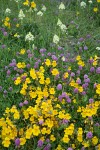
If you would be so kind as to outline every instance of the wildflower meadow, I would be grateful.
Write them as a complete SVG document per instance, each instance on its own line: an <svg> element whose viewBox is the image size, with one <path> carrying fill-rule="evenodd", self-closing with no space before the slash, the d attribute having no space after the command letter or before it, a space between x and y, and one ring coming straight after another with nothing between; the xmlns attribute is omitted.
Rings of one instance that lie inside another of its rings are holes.
<svg viewBox="0 0 100 150"><path fill-rule="evenodd" d="M25 0L0 0L0 150L100 150L100 0Z"/></svg>

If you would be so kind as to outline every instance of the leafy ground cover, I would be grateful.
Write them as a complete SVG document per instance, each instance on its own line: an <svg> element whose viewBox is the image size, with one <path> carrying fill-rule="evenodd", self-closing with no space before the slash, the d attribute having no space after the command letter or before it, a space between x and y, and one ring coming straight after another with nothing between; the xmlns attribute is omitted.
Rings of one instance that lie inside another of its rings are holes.
<svg viewBox="0 0 100 150"><path fill-rule="evenodd" d="M64 1L40 0L36 1L26 0L1 0L0 3L0 59L0 148L4 150L6 149L11 150L15 149L26 150L81 150L100 150L100 0L88 1Z"/></svg>

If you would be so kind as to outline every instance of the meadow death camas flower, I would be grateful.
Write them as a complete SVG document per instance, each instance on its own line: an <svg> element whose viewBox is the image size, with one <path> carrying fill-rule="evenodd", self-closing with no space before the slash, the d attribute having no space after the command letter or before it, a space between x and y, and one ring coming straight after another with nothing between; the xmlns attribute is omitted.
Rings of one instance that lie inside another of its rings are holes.
<svg viewBox="0 0 100 150"><path fill-rule="evenodd" d="M20 20L24 20L23 19L25 16L25 14L24 14L22 9L20 9L18 17Z"/></svg>
<svg viewBox="0 0 100 150"><path fill-rule="evenodd" d="M87 1L91 4L93 3L92 0Z"/></svg>
<svg viewBox="0 0 100 150"><path fill-rule="evenodd" d="M25 37L25 41L34 41L34 37L30 31Z"/></svg>
<svg viewBox="0 0 100 150"><path fill-rule="evenodd" d="M38 17L39 16L43 16L43 12L42 11L38 11L40 12L37 12Z"/></svg>
<svg viewBox="0 0 100 150"><path fill-rule="evenodd" d="M61 2L60 6L59 4L59 9L63 10L64 8L65 10L65 5Z"/></svg>
<svg viewBox="0 0 100 150"><path fill-rule="evenodd" d="M55 34L53 38L53 43L58 44L59 40L59 37Z"/></svg>
<svg viewBox="0 0 100 150"><path fill-rule="evenodd" d="M41 10L43 11L46 11L46 6L44 4Z"/></svg>
<svg viewBox="0 0 100 150"><path fill-rule="evenodd" d="M85 8L86 6L86 4L83 0L80 4L81 7Z"/></svg>
<svg viewBox="0 0 100 150"><path fill-rule="evenodd" d="M58 20L57 25L60 26L62 25L62 23L60 19L58 17Z"/></svg>
<svg viewBox="0 0 100 150"><path fill-rule="evenodd" d="M11 12L11 11L8 7L5 11L6 14L10 14Z"/></svg>

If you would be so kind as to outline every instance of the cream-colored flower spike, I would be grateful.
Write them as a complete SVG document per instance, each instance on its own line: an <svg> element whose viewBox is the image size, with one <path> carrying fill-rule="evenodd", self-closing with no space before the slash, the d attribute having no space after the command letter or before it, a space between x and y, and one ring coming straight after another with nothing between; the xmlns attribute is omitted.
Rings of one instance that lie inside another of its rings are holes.
<svg viewBox="0 0 100 150"><path fill-rule="evenodd" d="M59 37L55 34L53 38L53 43L58 44L59 40Z"/></svg>
<svg viewBox="0 0 100 150"><path fill-rule="evenodd" d="M60 26L61 30L65 32L67 28L65 24L63 24Z"/></svg>
<svg viewBox="0 0 100 150"><path fill-rule="evenodd" d="M60 19L58 17L58 20L57 25L60 26L62 25L62 23Z"/></svg>
<svg viewBox="0 0 100 150"><path fill-rule="evenodd" d="M10 14L11 12L11 11L8 7L5 11L6 14Z"/></svg>
<svg viewBox="0 0 100 150"><path fill-rule="evenodd" d="M85 8L86 6L86 4L83 0L80 4L81 7Z"/></svg>
<svg viewBox="0 0 100 150"><path fill-rule="evenodd" d="M43 12L42 11L38 11L40 12L37 12L38 17L39 16L43 16Z"/></svg>
<svg viewBox="0 0 100 150"><path fill-rule="evenodd" d="M65 5L61 2L60 6L59 4L59 9L63 10L64 8L65 10Z"/></svg>
<svg viewBox="0 0 100 150"><path fill-rule="evenodd" d="M44 4L41 10L43 11L46 11L46 6Z"/></svg>
<svg viewBox="0 0 100 150"><path fill-rule="evenodd" d="M20 20L24 20L23 19L25 16L25 14L24 14L22 9L20 9L18 17Z"/></svg>
<svg viewBox="0 0 100 150"><path fill-rule="evenodd" d="M30 31L25 37L25 41L30 41L28 42L33 41L34 41L34 37Z"/></svg>

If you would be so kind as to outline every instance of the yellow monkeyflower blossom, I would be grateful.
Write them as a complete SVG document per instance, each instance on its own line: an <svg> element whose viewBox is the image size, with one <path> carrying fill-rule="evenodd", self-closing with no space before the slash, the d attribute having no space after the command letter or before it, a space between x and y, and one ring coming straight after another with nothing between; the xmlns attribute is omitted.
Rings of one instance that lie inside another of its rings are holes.
<svg viewBox="0 0 100 150"><path fill-rule="evenodd" d="M18 77L17 78L14 82L15 85L17 85L21 83L21 79L22 78Z"/></svg>
<svg viewBox="0 0 100 150"><path fill-rule="evenodd" d="M21 55L25 54L25 49L21 49L20 52Z"/></svg>
<svg viewBox="0 0 100 150"><path fill-rule="evenodd" d="M95 135L92 139L92 141L93 145L97 145L98 141L98 139Z"/></svg>
<svg viewBox="0 0 100 150"><path fill-rule="evenodd" d="M59 73L58 69L54 68L52 71L52 75L56 76L56 75L60 74Z"/></svg>
<svg viewBox="0 0 100 150"><path fill-rule="evenodd" d="M64 135L63 139L61 140L65 143L69 143L70 139L69 139L68 135Z"/></svg>
<svg viewBox="0 0 100 150"><path fill-rule="evenodd" d="M23 138L20 138L20 145L25 145L26 141L25 137L21 137Z"/></svg>
<svg viewBox="0 0 100 150"><path fill-rule="evenodd" d="M96 14L98 12L98 8L96 7L95 6L93 10Z"/></svg>
<svg viewBox="0 0 100 150"><path fill-rule="evenodd" d="M11 19L8 17L6 17L5 20L8 21Z"/></svg>
<svg viewBox="0 0 100 150"><path fill-rule="evenodd" d="M52 136L51 134L50 139L50 140L54 142L56 139L53 134Z"/></svg>
<svg viewBox="0 0 100 150"><path fill-rule="evenodd" d="M32 131L34 136L38 136L40 133L40 131L39 126L35 125L33 125L33 127Z"/></svg>
<svg viewBox="0 0 100 150"><path fill-rule="evenodd" d="M9 138L7 137L3 140L2 144L5 145L3 146L8 148L11 143Z"/></svg>
<svg viewBox="0 0 100 150"><path fill-rule="evenodd" d="M51 61L48 59L46 59L45 64L49 67L51 65Z"/></svg>
<svg viewBox="0 0 100 150"><path fill-rule="evenodd" d="M49 90L50 94L55 94L55 89L54 88L50 88Z"/></svg>
<svg viewBox="0 0 100 150"><path fill-rule="evenodd" d="M29 0L25 0L27 1L23 2L23 5L29 6Z"/></svg>
<svg viewBox="0 0 100 150"><path fill-rule="evenodd" d="M36 3L35 2L31 2L31 8L36 8Z"/></svg>

